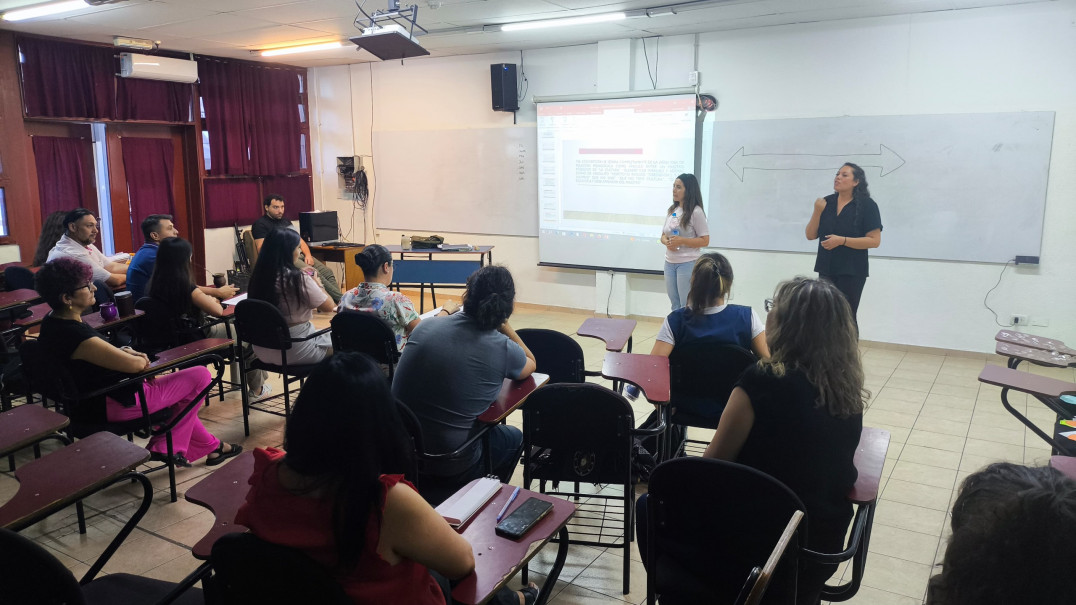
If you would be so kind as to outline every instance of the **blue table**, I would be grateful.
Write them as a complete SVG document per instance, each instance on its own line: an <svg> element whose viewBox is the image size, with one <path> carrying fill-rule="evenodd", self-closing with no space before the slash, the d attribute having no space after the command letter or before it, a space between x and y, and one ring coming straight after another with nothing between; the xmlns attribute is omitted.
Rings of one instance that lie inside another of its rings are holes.
<svg viewBox="0 0 1076 605"><path fill-rule="evenodd" d="M492 246L480 246L473 250L455 251L444 251L436 249L404 250L399 245L385 246L391 254L399 255L399 259L393 262L394 272L392 286L399 290L401 286L420 288L420 313L424 312L424 291L426 286L430 287L434 305L437 306L435 287L450 288L463 288L469 276L486 264L492 262ZM478 260L464 260L470 255L478 255Z"/></svg>

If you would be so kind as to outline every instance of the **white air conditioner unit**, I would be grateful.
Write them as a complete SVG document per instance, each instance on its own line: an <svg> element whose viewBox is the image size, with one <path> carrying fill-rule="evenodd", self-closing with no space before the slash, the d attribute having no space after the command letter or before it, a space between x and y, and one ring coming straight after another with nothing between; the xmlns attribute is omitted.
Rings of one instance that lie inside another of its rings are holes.
<svg viewBox="0 0 1076 605"><path fill-rule="evenodd" d="M120 76L127 78L137 78L187 83L192 83L198 81L198 70L196 61L132 53L120 53L121 65Z"/></svg>

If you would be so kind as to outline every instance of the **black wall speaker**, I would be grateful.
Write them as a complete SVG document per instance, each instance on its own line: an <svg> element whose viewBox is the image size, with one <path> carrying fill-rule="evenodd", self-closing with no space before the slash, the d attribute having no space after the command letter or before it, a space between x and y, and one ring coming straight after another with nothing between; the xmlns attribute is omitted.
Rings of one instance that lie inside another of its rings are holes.
<svg viewBox="0 0 1076 605"><path fill-rule="evenodd" d="M491 64L490 68L491 76L492 106L494 111L516 112L519 108L517 93L517 73L515 64Z"/></svg>

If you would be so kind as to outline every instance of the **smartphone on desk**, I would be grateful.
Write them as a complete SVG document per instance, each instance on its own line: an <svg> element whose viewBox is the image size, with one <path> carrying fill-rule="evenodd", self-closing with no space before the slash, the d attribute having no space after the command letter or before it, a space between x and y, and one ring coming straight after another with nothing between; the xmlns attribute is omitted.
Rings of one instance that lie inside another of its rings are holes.
<svg viewBox="0 0 1076 605"><path fill-rule="evenodd" d="M505 518L495 527L496 534L510 539L517 540L523 536L542 518L552 510L553 504L547 501L531 497Z"/></svg>

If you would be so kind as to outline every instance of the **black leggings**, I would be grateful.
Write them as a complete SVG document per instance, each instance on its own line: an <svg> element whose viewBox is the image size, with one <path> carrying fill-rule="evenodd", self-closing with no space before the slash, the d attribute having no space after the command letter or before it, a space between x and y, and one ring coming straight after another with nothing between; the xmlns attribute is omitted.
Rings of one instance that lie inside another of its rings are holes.
<svg viewBox="0 0 1076 605"><path fill-rule="evenodd" d="M519 601L518 593L505 586L498 590L487 603L494 605L518 605ZM453 605L454 602L451 596L451 582L446 578L433 570L429 570L430 574L438 584L445 598L446 605Z"/></svg>
<svg viewBox="0 0 1076 605"><path fill-rule="evenodd" d="M819 273L819 278L834 284L837 288L843 294L850 305L854 321L858 328L858 323L856 319L863 289L865 285L866 276L842 275L828 275Z"/></svg>

